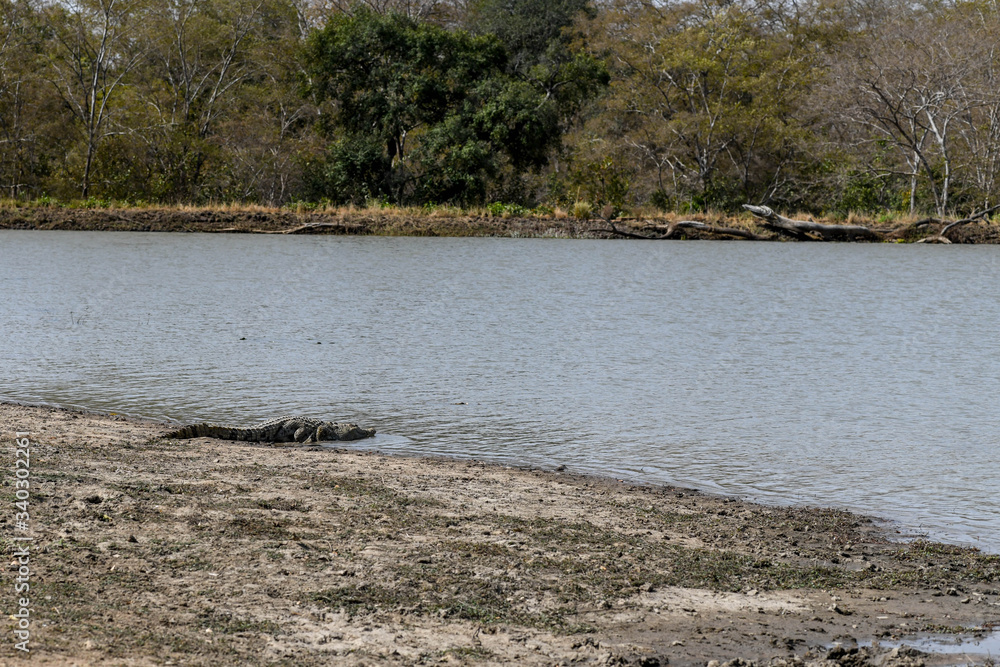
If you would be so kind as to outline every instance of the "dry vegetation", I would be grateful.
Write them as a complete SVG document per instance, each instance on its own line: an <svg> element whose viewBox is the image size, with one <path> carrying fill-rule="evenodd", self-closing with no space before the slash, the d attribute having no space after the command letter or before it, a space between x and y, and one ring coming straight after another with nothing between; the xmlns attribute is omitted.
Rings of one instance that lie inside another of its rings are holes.
<svg viewBox="0 0 1000 667"><path fill-rule="evenodd" d="M634 217L605 218L595 213L582 218L560 208L528 210L518 208L394 207L318 206L270 207L257 204L223 204L207 206L173 206L134 205L92 206L0 202L0 229L211 232L307 234L346 234L400 236L487 236L587 238L660 238L677 222L694 221L740 230L763 240L789 240L759 224L749 213L729 215L714 211L685 215L640 209ZM914 227L922 218L903 215L893 218L849 215L846 222L884 231L887 241L910 242L936 236L947 223L946 219ZM953 229L948 235L954 243L1000 243L1000 226L987 220ZM674 239L736 238L729 235L684 228L669 236ZM842 220L798 214L793 217L838 225Z"/></svg>

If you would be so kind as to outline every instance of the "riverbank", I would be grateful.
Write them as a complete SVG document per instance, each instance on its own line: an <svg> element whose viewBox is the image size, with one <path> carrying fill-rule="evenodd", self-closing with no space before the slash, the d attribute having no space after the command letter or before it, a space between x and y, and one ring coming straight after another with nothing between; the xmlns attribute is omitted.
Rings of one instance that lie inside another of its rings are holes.
<svg viewBox="0 0 1000 667"><path fill-rule="evenodd" d="M528 215L523 210L513 209L492 213L487 210L465 211L450 208L428 209L363 209L341 208L306 209L270 208L257 206L94 208L59 206L8 206L0 206L0 229L297 234L339 234L395 236L477 236L556 238L641 238L702 239L805 240L805 236L779 233L762 225L750 215L731 216L716 214L663 214L617 219L612 223L600 218L579 219L564 211ZM883 240L911 242L937 238L948 222L900 219L884 223L853 217L850 222L880 229ZM948 239L953 243L1000 244L1000 225L987 221L979 221L948 230ZM675 225L683 221L692 221L707 226ZM826 224L840 224L840 220L817 220Z"/></svg>
<svg viewBox="0 0 1000 667"><path fill-rule="evenodd" d="M953 664L956 658L880 648L855 650L855 642L902 640L918 632L981 633L1000 624L1000 557L931 542L895 543L870 519L835 510L767 507L672 487L642 487L564 472L516 469L470 461L392 457L361 450L256 445L207 439L176 441L158 439L169 427L159 423L51 408L0 404L0 437L13 469L15 431L30 433L31 653L40 664L281 664L314 665L507 664L696 665L739 658L763 664L884 665ZM15 551L13 478L4 477L8 510L0 519L8 557ZM0 661L13 665L12 619Z"/></svg>

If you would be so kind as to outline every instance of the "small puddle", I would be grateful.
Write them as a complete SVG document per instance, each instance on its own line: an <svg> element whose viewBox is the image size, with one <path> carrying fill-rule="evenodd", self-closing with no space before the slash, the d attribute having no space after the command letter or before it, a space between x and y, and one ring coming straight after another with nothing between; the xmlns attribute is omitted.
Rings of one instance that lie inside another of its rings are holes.
<svg viewBox="0 0 1000 667"><path fill-rule="evenodd" d="M992 657L1000 655L1000 630L991 630L985 634L975 635L945 635L937 634L911 638L903 640L878 640L874 642L859 643L859 646L871 646L875 644L884 648L896 648L902 646L907 646L927 653L950 654L962 654L979 655Z"/></svg>

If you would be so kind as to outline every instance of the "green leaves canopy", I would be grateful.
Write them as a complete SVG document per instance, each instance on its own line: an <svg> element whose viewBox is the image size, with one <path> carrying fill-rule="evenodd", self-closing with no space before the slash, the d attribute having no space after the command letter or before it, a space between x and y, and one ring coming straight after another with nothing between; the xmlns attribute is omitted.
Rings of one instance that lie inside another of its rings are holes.
<svg viewBox="0 0 1000 667"><path fill-rule="evenodd" d="M339 14L310 38L307 46L308 90L325 108L321 129L333 140L326 161L313 177L314 188L333 201L361 202L372 197L396 202L424 201L467 203L483 200L492 181L508 166L518 169L542 166L559 139L559 122L554 104L525 83L506 74L507 53L495 36L473 36L463 31L450 31L393 13L382 15L362 10L351 16Z"/></svg>

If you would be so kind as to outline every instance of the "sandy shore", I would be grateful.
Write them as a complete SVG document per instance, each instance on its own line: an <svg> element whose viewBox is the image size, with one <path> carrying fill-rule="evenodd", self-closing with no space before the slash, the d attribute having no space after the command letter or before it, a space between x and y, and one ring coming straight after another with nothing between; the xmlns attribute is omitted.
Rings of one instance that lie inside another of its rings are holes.
<svg viewBox="0 0 1000 667"><path fill-rule="evenodd" d="M3 608L16 613L17 536L30 535L30 649L34 664L323 665L497 664L696 665L740 659L760 664L899 665L987 663L987 657L927 655L881 646L858 649L856 642L887 642L925 632L980 634L1000 624L1000 557L935 543L894 544L870 519L835 510L767 507L670 487L643 487L562 472L521 470L469 461L417 459L307 446L269 446L205 439L174 441L157 438L168 430L164 424L57 409L0 404L0 432L7 471L15 469L15 432L30 433L29 533L15 525L14 475L5 475L0 527L9 561ZM20 664L13 632L18 621L8 617L0 664Z"/></svg>

